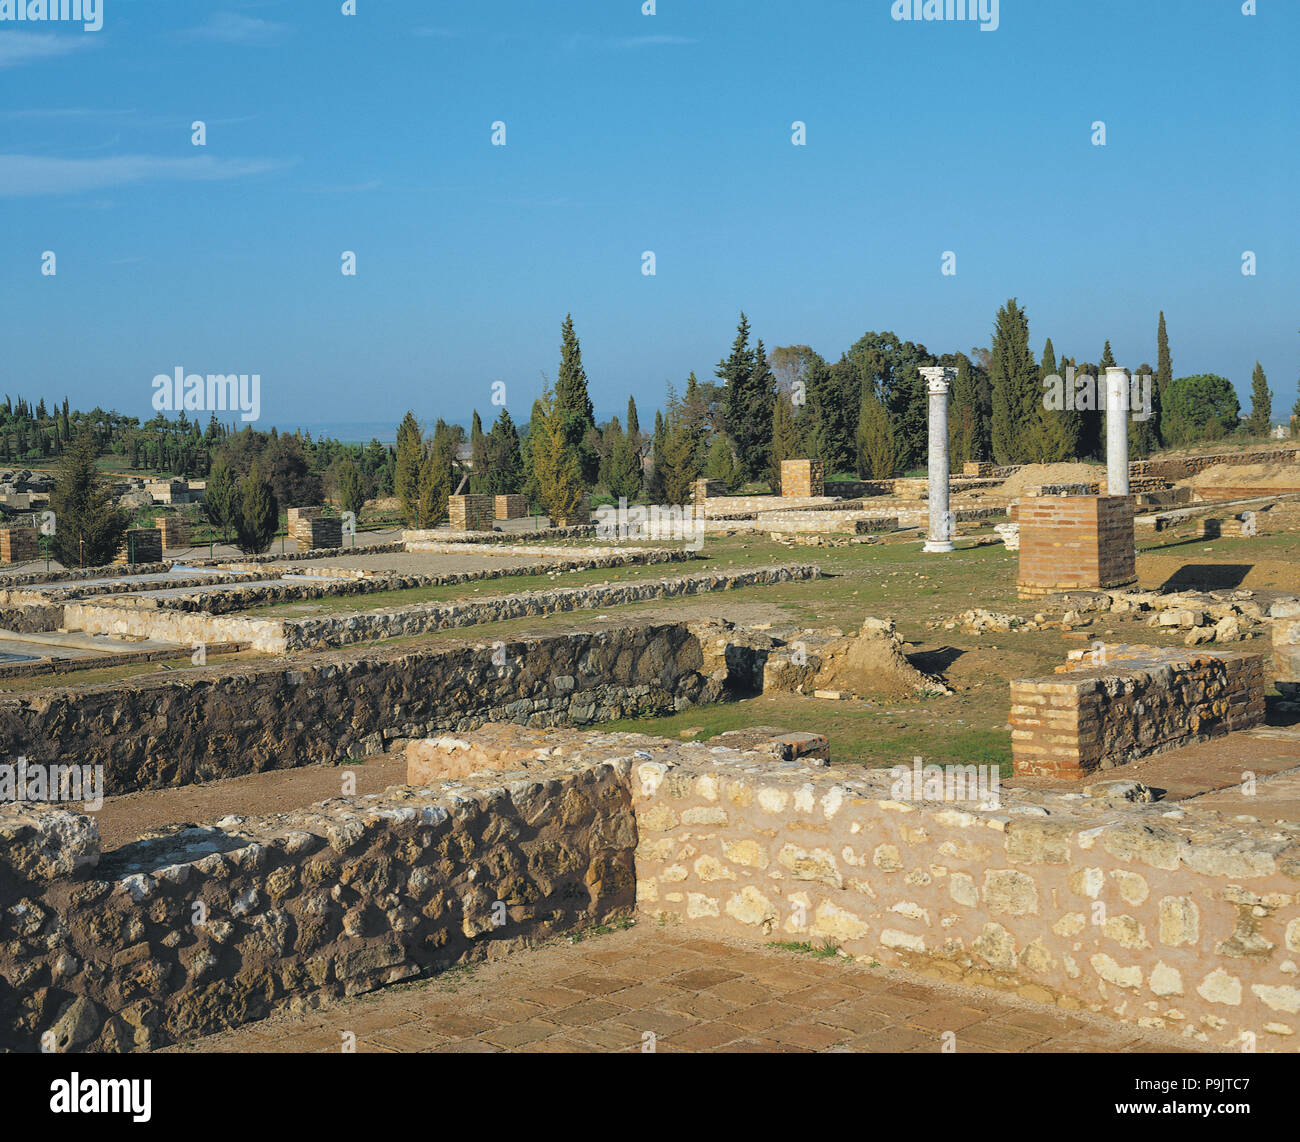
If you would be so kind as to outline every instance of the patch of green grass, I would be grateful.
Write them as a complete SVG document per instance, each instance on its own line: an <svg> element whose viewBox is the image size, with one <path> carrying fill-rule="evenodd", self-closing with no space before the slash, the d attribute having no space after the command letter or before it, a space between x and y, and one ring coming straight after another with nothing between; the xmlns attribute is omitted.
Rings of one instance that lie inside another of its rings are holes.
<svg viewBox="0 0 1300 1142"><path fill-rule="evenodd" d="M833 940L827 939L820 945L814 945L809 942L779 941L770 941L768 946L778 950L805 955L821 959L837 958L840 950Z"/></svg>

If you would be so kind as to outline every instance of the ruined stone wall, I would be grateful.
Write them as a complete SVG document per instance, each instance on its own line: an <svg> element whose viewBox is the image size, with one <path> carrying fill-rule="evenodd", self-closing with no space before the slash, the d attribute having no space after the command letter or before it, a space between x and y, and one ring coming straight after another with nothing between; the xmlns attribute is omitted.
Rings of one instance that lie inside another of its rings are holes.
<svg viewBox="0 0 1300 1142"><path fill-rule="evenodd" d="M633 911L635 834L623 764L578 768L551 763L542 774L525 770L499 777L327 802L306 810L259 820L234 819L128 845L102 858L93 818L46 807L0 808L0 912L7 918L0 950L0 1050L75 1052L145 1049L238 1025L327 996L349 996L468 960L494 956Z"/></svg>
<svg viewBox="0 0 1300 1142"><path fill-rule="evenodd" d="M467 495L452 495L449 499L448 507L450 528L455 531L482 531L491 532L496 515L496 497L484 494L469 494Z"/></svg>
<svg viewBox="0 0 1300 1142"><path fill-rule="evenodd" d="M1147 477L1168 480L1184 479L1212 467L1223 465L1233 466L1280 462L1300 462L1300 451L1295 448L1265 450L1137 461L1129 462L1130 477Z"/></svg>
<svg viewBox="0 0 1300 1142"><path fill-rule="evenodd" d="M157 563L162 561L163 548L161 531L157 528L131 528L125 532L121 549L115 561L119 564L127 564L132 565Z"/></svg>
<svg viewBox="0 0 1300 1142"><path fill-rule="evenodd" d="M1111 806L1102 799L1005 794L999 809L898 799L888 776L861 769L828 770L666 742L651 758L634 765L631 784L638 827L637 880L639 907L651 917L756 939L832 943L855 958L955 982L1007 988L1026 998L1175 1032L1218 1048L1296 1051L1300 1020L1300 830L1292 826L1241 824L1210 812L1161 804Z"/></svg>
<svg viewBox="0 0 1300 1142"><path fill-rule="evenodd" d="M1142 654L1108 665L1083 665L1049 678L1012 680L1010 724L1016 774L1076 779L1151 754L1263 723L1269 681L1267 656L1245 652L1140 649Z"/></svg>
<svg viewBox="0 0 1300 1142"><path fill-rule="evenodd" d="M259 619L141 606L107 606L97 603L69 603L64 609L64 624L71 630L158 639L188 645L242 642L259 651L274 653L350 645L522 618L817 578L821 572L813 565L786 565L730 571L709 572L663 579L524 592L465 602L416 604L411 606L298 619Z"/></svg>
<svg viewBox="0 0 1300 1142"><path fill-rule="evenodd" d="M75 762L103 766L108 795L226 778L253 772L364 757L412 738L499 721L544 725L587 724L643 714L662 714L723 698L725 679L704 674L701 644L686 624L661 624L486 644L453 642L417 649L391 647L316 655L309 659L207 667L178 674L149 674L109 683L46 689L0 698L0 739L11 756L25 755L32 763Z"/></svg>

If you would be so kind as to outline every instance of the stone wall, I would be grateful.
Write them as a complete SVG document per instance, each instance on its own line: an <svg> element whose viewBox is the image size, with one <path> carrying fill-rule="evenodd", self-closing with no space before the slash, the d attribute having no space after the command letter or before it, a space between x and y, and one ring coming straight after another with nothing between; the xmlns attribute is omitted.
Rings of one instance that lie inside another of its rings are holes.
<svg viewBox="0 0 1300 1142"><path fill-rule="evenodd" d="M297 619L257 619L199 611L184 611L147 605L110 606L98 602L66 604L62 621L68 629L98 634L151 638L186 645L240 642L268 654L351 645L537 616L818 578L820 573L815 566L798 564L702 573L663 579L524 592L465 602L415 604L411 606Z"/></svg>
<svg viewBox="0 0 1300 1142"><path fill-rule="evenodd" d="M39 530L33 527L18 527L14 528L0 528L0 563L15 564L34 561L39 558Z"/></svg>
<svg viewBox="0 0 1300 1142"><path fill-rule="evenodd" d="M132 565L157 563L162 561L163 544L161 531L156 528L132 528L125 532L122 547L116 559L116 563Z"/></svg>
<svg viewBox="0 0 1300 1142"><path fill-rule="evenodd" d="M1020 597L1034 597L1060 590L1116 587L1136 581L1133 499L1126 496L1041 496L1021 499L1016 518L1020 526L1019 570L1017 584Z"/></svg>
<svg viewBox="0 0 1300 1142"><path fill-rule="evenodd" d="M1148 460L1129 462L1130 477L1147 477L1165 480L1181 480L1212 467L1223 465L1235 466L1282 462L1287 463L1300 463L1300 450L1289 448Z"/></svg>
<svg viewBox="0 0 1300 1142"><path fill-rule="evenodd" d="M190 525L186 520L175 516L162 516L155 519L155 523L160 533L163 550L185 548L190 546Z"/></svg>
<svg viewBox="0 0 1300 1142"><path fill-rule="evenodd" d="M525 517L529 514L527 500L525 496L517 494L496 495L494 502L494 509L495 519L499 521L507 521Z"/></svg>
<svg viewBox="0 0 1300 1142"><path fill-rule="evenodd" d="M1080 661L1051 678L1012 680L1010 717L1015 774L1075 779L1155 753L1263 723L1269 679L1266 655L1245 652L1176 650L1136 647L1114 653L1105 649L1106 666Z"/></svg>
<svg viewBox="0 0 1300 1142"><path fill-rule="evenodd" d="M323 803L306 810L263 819L226 818L216 826L183 829L101 856L94 818L46 807L0 808L0 908L8 919L0 956L0 1050L72 1052L146 1049L237 1025L330 996L350 996L474 959L497 956L529 944L631 913L634 905L634 829L624 763L580 768L552 763L540 774L526 769L488 781L468 781Z"/></svg>
<svg viewBox="0 0 1300 1142"><path fill-rule="evenodd" d="M1276 603L1269 610L1273 620L1272 627L1273 672L1280 689L1285 688L1285 692L1295 694L1300 693L1300 602Z"/></svg>
<svg viewBox="0 0 1300 1142"><path fill-rule="evenodd" d="M901 792L888 775L852 767L826 769L712 748L666 742L633 769L631 786L638 826L637 879L639 906L649 917L761 940L831 943L855 958L955 982L1011 989L1026 998L1177 1033L1222 1050L1296 1051L1300 1019L1300 829L1292 825L1242 823L1196 808L1055 795L1007 794L995 810L970 802L923 801Z"/></svg>
<svg viewBox="0 0 1300 1142"><path fill-rule="evenodd" d="M781 460L780 473L780 488L782 498L796 497L805 498L824 496L824 465L822 461L810 459Z"/></svg>
<svg viewBox="0 0 1300 1142"><path fill-rule="evenodd" d="M336 549L342 547L342 517L324 515L322 506L288 509L288 537L296 541L299 552L325 549Z"/></svg>
<svg viewBox="0 0 1300 1142"><path fill-rule="evenodd" d="M451 529L455 531L492 531L496 513L496 497L482 494L450 495L448 503L449 521Z"/></svg>
<svg viewBox="0 0 1300 1142"><path fill-rule="evenodd" d="M661 624L485 644L454 641L423 648L393 647L323 654L306 659L208 667L176 674L148 674L108 683L46 689L0 698L0 739L11 756L25 755L32 763L76 762L103 766L109 795L206 781L266 770L363 757L410 738L499 721L546 725L581 724L676 710L723 697L726 672L701 673L705 659L699 641L686 624Z"/></svg>

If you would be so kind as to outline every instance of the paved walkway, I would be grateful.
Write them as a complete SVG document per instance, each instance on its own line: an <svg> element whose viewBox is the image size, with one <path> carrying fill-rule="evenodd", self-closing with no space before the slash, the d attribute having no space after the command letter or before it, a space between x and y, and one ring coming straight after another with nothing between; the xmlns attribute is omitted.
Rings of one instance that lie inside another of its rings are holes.
<svg viewBox="0 0 1300 1142"><path fill-rule="evenodd" d="M283 1015L167 1050L230 1052L339 1052L350 1034L360 1052L587 1052L652 1050L674 1052L941 1052L948 1033L957 1052L1146 1052L1192 1049L1181 1040L979 989L961 988L898 972L867 968L841 957L823 958L641 921L636 927L572 941L562 940L491 963L457 969L425 982L395 986L302 1015Z"/></svg>

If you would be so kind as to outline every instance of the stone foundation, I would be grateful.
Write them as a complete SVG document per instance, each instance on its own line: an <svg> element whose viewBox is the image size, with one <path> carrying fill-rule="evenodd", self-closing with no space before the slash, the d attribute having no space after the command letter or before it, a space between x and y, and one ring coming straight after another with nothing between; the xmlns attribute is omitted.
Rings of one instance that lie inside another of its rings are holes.
<svg viewBox="0 0 1300 1142"><path fill-rule="evenodd" d="M1095 665L1085 660L1065 668L1053 678L1012 680L1010 717L1015 774L1076 779L1152 754L1263 723L1269 679L1266 656L1247 652L1162 650L1151 647L1105 648L1096 651L1108 664Z"/></svg>

